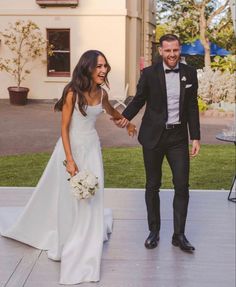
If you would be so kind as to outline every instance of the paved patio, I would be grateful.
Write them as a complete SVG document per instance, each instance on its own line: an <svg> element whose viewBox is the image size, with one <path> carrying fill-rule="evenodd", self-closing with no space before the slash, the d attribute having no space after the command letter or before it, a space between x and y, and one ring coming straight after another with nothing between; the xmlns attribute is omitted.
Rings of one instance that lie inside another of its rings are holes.
<svg viewBox="0 0 236 287"><path fill-rule="evenodd" d="M42 103L30 102L25 106L16 106L10 105L8 100L0 100L0 113L1 117L0 126L0 156L4 155L17 154L40 152L52 152L57 140L60 135L60 121L61 113L55 112L53 110L54 103L50 102ZM121 146L135 146L139 145L137 138L130 138L127 134L126 130L117 128L109 119L109 115L105 114L102 114L97 121L97 128L101 141L102 147ZM202 138L201 142L204 144L222 144L222 141L217 140L215 136L230 124L234 122L234 117L220 117L219 115L211 116L201 116L201 128ZM134 119L133 121L139 128L143 113L143 109Z"/></svg>
<svg viewBox="0 0 236 287"><path fill-rule="evenodd" d="M114 216L113 232L109 241L104 244L101 273L101 282L81 284L78 286L91 287L200 287L235 287L235 204L227 200L228 191L191 191L187 231L188 238L196 248L195 254L187 254L171 245L172 227L172 201L173 191L162 190L161 195L162 223L160 244L155 250L146 250L143 244L148 233L146 219L146 213L144 201L144 192L140 189L105 189L105 206L112 208ZM6 238L0 237L0 286L11 287L47 287L62 286L58 284L60 263L49 260L44 252ZM0 208L9 206L19 208L25 205L34 188L13 188L1 187L0 192Z"/></svg>

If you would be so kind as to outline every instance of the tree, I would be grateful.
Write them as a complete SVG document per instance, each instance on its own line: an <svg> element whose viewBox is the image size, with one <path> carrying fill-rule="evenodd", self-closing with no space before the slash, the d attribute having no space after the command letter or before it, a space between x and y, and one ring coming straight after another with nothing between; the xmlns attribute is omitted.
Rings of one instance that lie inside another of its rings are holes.
<svg viewBox="0 0 236 287"><path fill-rule="evenodd" d="M220 46L230 51L234 54L235 54L236 48L236 40L235 33L233 25L233 21L232 19L231 12L228 10L224 17L221 19L218 25L214 25L212 32L210 36L212 38L214 38L214 42Z"/></svg>
<svg viewBox="0 0 236 287"><path fill-rule="evenodd" d="M180 34L179 35L182 41L187 42L191 42L199 37L204 48L205 52L204 58L205 66L210 67L211 62L210 53L210 42L213 31L216 31L216 25L219 31L221 30L229 24L229 22L225 23L225 21L220 21L226 15L230 13L229 0L161 0L157 1L158 21L157 23L169 23L169 32Z"/></svg>
<svg viewBox="0 0 236 287"><path fill-rule="evenodd" d="M12 75L15 80L18 88L22 82L30 72L30 67L33 61L41 57L48 48L48 54L52 53L50 47L47 47L47 40L43 36L38 26L34 22L30 21L22 21L18 20L14 23L9 23L9 27L2 32L1 30L0 33L4 40L4 44L7 46L11 53L8 58L0 58L0 71L5 71L11 75Z"/></svg>
<svg viewBox="0 0 236 287"><path fill-rule="evenodd" d="M156 28L156 32L155 37L156 35L156 41L159 42L159 40L161 37L162 35L163 37L164 33L165 35L168 29L168 25L166 24L159 24L161 25L157 25Z"/></svg>

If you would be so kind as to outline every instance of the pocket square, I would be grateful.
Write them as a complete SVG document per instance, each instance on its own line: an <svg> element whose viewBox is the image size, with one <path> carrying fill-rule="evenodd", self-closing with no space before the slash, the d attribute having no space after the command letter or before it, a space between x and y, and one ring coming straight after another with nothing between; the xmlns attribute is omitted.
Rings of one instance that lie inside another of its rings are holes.
<svg viewBox="0 0 236 287"><path fill-rule="evenodd" d="M192 84L186 84L185 88L189 88L192 87Z"/></svg>

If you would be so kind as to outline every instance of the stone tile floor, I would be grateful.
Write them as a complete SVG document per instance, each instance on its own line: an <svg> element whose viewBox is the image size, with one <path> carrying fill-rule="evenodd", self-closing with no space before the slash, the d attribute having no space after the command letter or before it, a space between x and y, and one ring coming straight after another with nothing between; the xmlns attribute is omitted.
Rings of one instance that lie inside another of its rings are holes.
<svg viewBox="0 0 236 287"><path fill-rule="evenodd" d="M140 189L105 189L105 207L112 208L114 216L113 232L108 242L104 243L104 247L101 265L101 280L97 283L86 283L78 285L86 287L158 287L235 287L235 204L227 200L228 191L191 191L189 210L186 232L188 238L196 248L195 254L188 254L171 245L172 227L172 204L173 190L161 190L162 225L160 242L158 247L153 250L146 250L143 244L148 233L146 219L146 213L144 199L144 191ZM10 239L0 237L0 286L33 287L51 287L62 286L58 284L60 268L60 263L49 260L46 255L45 251L38 250ZM13 188L1 187L0 192L0 204L1 208L11 207L20 208L24 206L32 193L33 188Z"/></svg>

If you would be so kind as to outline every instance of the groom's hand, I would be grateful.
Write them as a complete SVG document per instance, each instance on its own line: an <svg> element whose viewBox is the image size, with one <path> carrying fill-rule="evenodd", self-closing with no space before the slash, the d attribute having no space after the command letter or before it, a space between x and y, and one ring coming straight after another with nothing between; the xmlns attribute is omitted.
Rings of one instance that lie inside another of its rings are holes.
<svg viewBox="0 0 236 287"><path fill-rule="evenodd" d="M197 156L199 154L200 148L200 141L198 140L193 140L192 144L192 148L190 153L190 157L192 158Z"/></svg>
<svg viewBox="0 0 236 287"><path fill-rule="evenodd" d="M122 128L126 127L129 123L129 119L128 121L127 119L123 117L124 118L120 119L111 118L112 121L113 119L113 121L118 127Z"/></svg>

